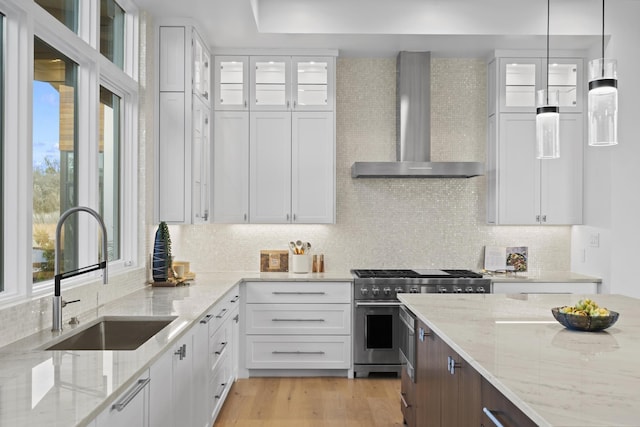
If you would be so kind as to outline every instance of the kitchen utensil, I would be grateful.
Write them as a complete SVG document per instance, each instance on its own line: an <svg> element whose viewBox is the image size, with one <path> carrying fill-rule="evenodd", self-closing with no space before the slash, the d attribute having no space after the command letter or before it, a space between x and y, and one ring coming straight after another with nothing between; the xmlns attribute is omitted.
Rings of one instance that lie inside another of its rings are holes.
<svg viewBox="0 0 640 427"><path fill-rule="evenodd" d="M309 242L305 242L304 245L304 253L309 253L311 248L311 244Z"/></svg>
<svg viewBox="0 0 640 427"><path fill-rule="evenodd" d="M296 249L296 245L292 240L289 244L289 246L291 250L294 254L298 254L297 247Z"/></svg>
<svg viewBox="0 0 640 427"><path fill-rule="evenodd" d="M303 247L303 242L301 240L297 240L295 243L297 250L296 254L302 254L303 252L303 250L302 245Z"/></svg>

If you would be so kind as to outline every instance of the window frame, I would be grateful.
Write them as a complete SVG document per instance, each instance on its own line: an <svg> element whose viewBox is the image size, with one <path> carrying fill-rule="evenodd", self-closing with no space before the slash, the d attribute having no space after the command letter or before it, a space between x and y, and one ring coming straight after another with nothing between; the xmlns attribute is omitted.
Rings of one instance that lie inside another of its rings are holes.
<svg viewBox="0 0 640 427"><path fill-rule="evenodd" d="M138 10L130 0L118 0L119 5L125 10L125 71L103 57L99 50L99 0L81 0L78 21L78 34L74 33L34 2L21 0L0 0L0 10L5 16L5 105L17 106L5 111L4 139L12 142L5 144L3 182L16 182L16 186L6 186L3 199L4 206L13 206L3 212L4 248L4 265L16 266L11 269L2 268L5 288L0 294L0 306L52 292L53 280L32 284L32 155L33 65L33 39L39 38L78 64L77 100L78 140L78 169L77 198L79 206L99 207L98 178L99 89L101 85L122 97L120 170L121 199L121 259L109 263L110 276L145 265L139 253L138 194L139 177L138 166L138 90L137 73L138 39ZM79 214L79 266L95 263L98 255L98 235L96 222L88 215ZM100 272L64 280L63 289L86 284L99 278ZM96 141L88 145L82 141Z"/></svg>

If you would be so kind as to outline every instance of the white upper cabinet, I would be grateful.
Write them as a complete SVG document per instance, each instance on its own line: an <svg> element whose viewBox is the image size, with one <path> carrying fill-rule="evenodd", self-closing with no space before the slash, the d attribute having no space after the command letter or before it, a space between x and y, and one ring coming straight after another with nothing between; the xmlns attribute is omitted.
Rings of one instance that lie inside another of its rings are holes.
<svg viewBox="0 0 640 427"><path fill-rule="evenodd" d="M498 61L500 69L500 112L535 112L536 106L536 91L547 88L547 75L544 70L547 58L500 58ZM558 90L559 94L560 108L561 113L578 112L583 111L583 72L582 68L583 60L579 58L550 58L549 63L548 82L549 90Z"/></svg>
<svg viewBox="0 0 640 427"><path fill-rule="evenodd" d="M190 224L205 223L209 221L211 187L210 182L211 155L210 84L210 54L195 30L191 25L159 25L159 50L158 73L159 87L157 124L158 140L156 163L156 220L176 224Z"/></svg>
<svg viewBox="0 0 640 427"><path fill-rule="evenodd" d="M259 56L252 56L250 59L250 110L275 111L286 111L291 109L291 58L274 56L265 57Z"/></svg>
<svg viewBox="0 0 640 427"><path fill-rule="evenodd" d="M249 57L245 56L216 56L214 67L214 104L216 110L248 110L249 96Z"/></svg>
<svg viewBox="0 0 640 427"><path fill-rule="evenodd" d="M333 57L293 57L292 62L292 106L295 111L330 111L334 110L335 79L334 72L335 69Z"/></svg>
<svg viewBox="0 0 640 427"><path fill-rule="evenodd" d="M487 222L496 225L569 225L582 223L583 185L583 156L585 141L584 101L585 93L582 58L551 58L549 62L549 88L558 90L560 94L560 159L536 160L536 91L546 87L547 76L544 70L546 58L508 58L495 58L488 64L488 125L487 176L488 180L487 205Z"/></svg>
<svg viewBox="0 0 640 427"><path fill-rule="evenodd" d="M206 47L206 46L194 28L192 42L193 56L193 94L203 99L208 105L210 96L210 84L211 80L210 59L210 54Z"/></svg>

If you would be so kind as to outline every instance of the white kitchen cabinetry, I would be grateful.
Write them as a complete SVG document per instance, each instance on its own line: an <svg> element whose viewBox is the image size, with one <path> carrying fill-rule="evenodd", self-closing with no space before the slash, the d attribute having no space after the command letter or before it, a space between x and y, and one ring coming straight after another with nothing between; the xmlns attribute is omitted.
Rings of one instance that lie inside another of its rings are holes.
<svg viewBox="0 0 640 427"><path fill-rule="evenodd" d="M216 106L214 130L214 222L225 223L335 223L335 61L333 57L249 56L215 56L215 80Z"/></svg>
<svg viewBox="0 0 640 427"><path fill-rule="evenodd" d="M216 111L214 115L215 119L214 126L214 156L213 181L214 189L213 220L218 223L249 223L249 113L241 111Z"/></svg>
<svg viewBox="0 0 640 427"><path fill-rule="evenodd" d="M158 72L159 80L158 133L156 203L157 220L176 224L203 223L209 222L211 149L210 126L210 81L209 52L192 25L159 25L159 67Z"/></svg>
<svg viewBox="0 0 640 427"><path fill-rule="evenodd" d="M249 88L249 56L216 56L214 60L214 105L216 110L226 111L243 110L248 110Z"/></svg>
<svg viewBox="0 0 640 427"><path fill-rule="evenodd" d="M594 294L598 293L598 284L594 282L493 282L492 287L493 293L502 294L518 294L541 293L581 294Z"/></svg>
<svg viewBox="0 0 640 427"><path fill-rule="evenodd" d="M149 391L150 377L148 369L131 387L115 400L115 402L106 409L97 417L95 427L142 427L151 426L149 418Z"/></svg>
<svg viewBox="0 0 640 427"><path fill-rule="evenodd" d="M546 61L538 58L496 58L489 65L489 83L490 93L488 125L489 140L487 165L488 189L487 222L496 225L567 225L582 223L584 126L582 75L582 58L550 59L549 88L560 90L560 159L537 160L535 152L536 140L535 91L546 86L546 78L543 68Z"/></svg>
<svg viewBox="0 0 640 427"><path fill-rule="evenodd" d="M246 287L246 322L244 327L245 341L245 367L249 369L286 370L296 369L317 370L348 370L351 366L351 284L347 282L281 282L257 283L247 282Z"/></svg>
<svg viewBox="0 0 640 427"><path fill-rule="evenodd" d="M190 330L150 367L150 425L154 427L176 427L186 425L194 425L194 418L192 408L192 399L194 394L193 385L194 372L193 367L193 346L194 330Z"/></svg>

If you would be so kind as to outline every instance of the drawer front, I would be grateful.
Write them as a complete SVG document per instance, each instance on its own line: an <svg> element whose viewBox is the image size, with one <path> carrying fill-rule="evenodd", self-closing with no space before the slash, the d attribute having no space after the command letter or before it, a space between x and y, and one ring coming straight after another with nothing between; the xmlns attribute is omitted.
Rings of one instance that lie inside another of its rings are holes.
<svg viewBox="0 0 640 427"><path fill-rule="evenodd" d="M294 337L273 335L275 336L254 335L247 337L246 368L263 369L350 369L351 349L349 336L298 336Z"/></svg>
<svg viewBox="0 0 640 427"><path fill-rule="evenodd" d="M232 333L231 329L232 325L232 321L227 321L222 327L218 329L214 335L209 340L210 367L212 371L219 365L220 361L227 353L231 351L231 343Z"/></svg>
<svg viewBox="0 0 640 427"><path fill-rule="evenodd" d="M352 292L352 282L246 282L247 299L246 303L350 303Z"/></svg>
<svg viewBox="0 0 640 427"><path fill-rule="evenodd" d="M246 304L246 334L264 334L271 335L280 334L349 335L351 331L351 304Z"/></svg>
<svg viewBox="0 0 640 427"><path fill-rule="evenodd" d="M208 322L209 328L209 333L210 337L214 335L218 329L226 320L233 309L240 304L239 289L236 285L231 291L224 295L220 301L211 309L202 321Z"/></svg>
<svg viewBox="0 0 640 427"><path fill-rule="evenodd" d="M212 420L214 420L220 410L225 399L233 383L231 364L231 358L225 353L220 360L220 364L214 372L209 387L209 397L211 416Z"/></svg>

